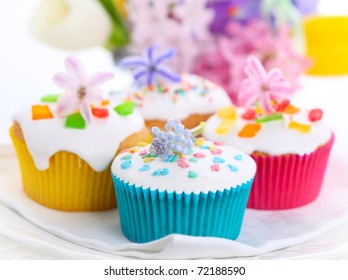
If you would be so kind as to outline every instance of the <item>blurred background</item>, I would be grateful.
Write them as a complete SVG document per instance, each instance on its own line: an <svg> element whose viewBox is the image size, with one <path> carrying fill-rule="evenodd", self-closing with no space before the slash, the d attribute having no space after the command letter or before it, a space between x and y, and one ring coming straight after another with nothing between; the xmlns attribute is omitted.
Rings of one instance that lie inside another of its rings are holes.
<svg viewBox="0 0 348 280"><path fill-rule="evenodd" d="M0 41L0 144L9 144L8 129L11 124L11 116L21 107L37 102L41 96L50 93L60 93L59 89L52 81L52 77L56 72L64 70L63 60L68 55L73 53L83 61L89 71L109 70L114 71L116 77L113 82L108 84L108 90L122 89L132 82L131 77L117 68L117 61L126 55L140 53L151 44L155 43L164 48L174 46L177 50L177 55L171 66L179 71L194 72L214 81L224 87L233 101L237 102L236 96L240 82L243 78L244 59L249 53L258 56L263 62L266 68L280 67L291 81L295 90L302 88L302 77L310 75L324 77L348 74L348 2L340 0L245 0L220 0L216 1L198 0L191 1L177 0L130 0L125 3L121 0L0 0L0 33L2 37Z"/></svg>

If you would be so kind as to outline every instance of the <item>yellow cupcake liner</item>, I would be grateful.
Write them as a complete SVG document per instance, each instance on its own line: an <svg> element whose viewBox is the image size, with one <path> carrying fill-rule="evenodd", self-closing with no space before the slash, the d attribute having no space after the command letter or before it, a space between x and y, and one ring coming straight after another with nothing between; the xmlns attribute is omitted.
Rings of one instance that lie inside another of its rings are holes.
<svg viewBox="0 0 348 280"><path fill-rule="evenodd" d="M13 131L13 127L10 128L10 135L16 151L20 166L24 191L30 198L38 203L50 208L67 211L97 211L110 209L116 207L115 193L112 180L111 173L109 168L102 172L96 172L83 160L76 155L68 152L61 151L52 156L49 160L49 168L43 171L37 169L24 141L17 138Z"/></svg>
<svg viewBox="0 0 348 280"><path fill-rule="evenodd" d="M341 75L348 74L348 36L348 16L310 16L312 17L305 18L303 22L304 34L306 42L306 55L313 60L312 66L308 69L307 74L314 75Z"/></svg>

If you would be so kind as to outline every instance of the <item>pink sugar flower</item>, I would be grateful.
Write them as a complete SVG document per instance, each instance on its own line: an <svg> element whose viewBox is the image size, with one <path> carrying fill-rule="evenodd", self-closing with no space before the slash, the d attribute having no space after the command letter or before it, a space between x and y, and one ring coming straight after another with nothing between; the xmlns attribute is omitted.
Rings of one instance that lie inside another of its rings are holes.
<svg viewBox="0 0 348 280"><path fill-rule="evenodd" d="M60 72L54 75L53 80L57 85L65 89L65 93L58 98L57 107L57 112L59 116L66 116L79 110L83 118L90 124L92 120L92 114L90 105L99 105L103 99L103 91L98 87L113 77L113 74L109 72L99 72L89 77L88 77L85 69L81 62L76 58L70 55L65 61L65 66L67 70L68 74Z"/></svg>
<svg viewBox="0 0 348 280"><path fill-rule="evenodd" d="M257 102L259 102L259 106L267 113L275 112L275 108L272 104L272 100L279 100L284 99L289 97L292 92L292 88L290 83L285 77L280 69L274 68L267 72L260 61L260 60L253 56L249 56L247 60L247 64L245 68L245 72L247 77L242 83L239 92L239 100L241 105L247 107L253 105Z"/></svg>

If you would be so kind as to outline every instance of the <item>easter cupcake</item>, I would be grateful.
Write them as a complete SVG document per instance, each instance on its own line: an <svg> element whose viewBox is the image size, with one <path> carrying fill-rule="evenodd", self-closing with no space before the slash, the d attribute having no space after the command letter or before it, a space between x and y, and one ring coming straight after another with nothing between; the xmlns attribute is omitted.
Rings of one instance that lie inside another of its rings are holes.
<svg viewBox="0 0 348 280"><path fill-rule="evenodd" d="M151 128L154 135L151 145L136 147L125 151L116 157L112 165L112 172L116 193L122 230L126 237L133 242L142 243L152 241L174 233L195 236L204 236L236 239L239 235L248 198L256 169L255 162L247 155L229 146L206 141L202 138L194 139L190 130L184 128L180 121L169 120L165 126L166 131L162 131L157 127Z"/></svg>
<svg viewBox="0 0 348 280"><path fill-rule="evenodd" d="M168 119L175 119L179 120L188 128L193 128L213 114L218 108L232 104L226 92L219 86L201 77L187 73L179 74L173 71L165 65L165 61L171 59L175 54L174 49L170 49L162 53L159 53L156 46L152 46L147 49L142 57L134 56L123 59L120 63L121 67L131 69L136 84L127 92L127 99L134 101L138 106L140 112L144 118L148 127L156 126L163 128Z"/></svg>
<svg viewBox="0 0 348 280"><path fill-rule="evenodd" d="M10 133L19 161L24 189L25 193L32 199L42 205L59 210L72 211L90 211L110 209L116 206L114 190L110 173L110 165L115 156L119 151L132 146L139 142L147 140L151 137L140 114L134 111L134 104L130 102L119 104L111 104L108 100L103 98L103 91L98 87L112 77L111 73L101 72L88 77L82 64L75 57L68 57L65 61L65 65L69 74L59 73L54 76L54 81L66 91L63 95L46 95L36 104L22 110L14 115Z"/></svg>
<svg viewBox="0 0 348 280"><path fill-rule="evenodd" d="M208 139L231 145L250 155L255 160L258 169L248 203L249 208L273 210L294 208L305 205L315 200L319 194L325 172L330 151L334 141L334 136L330 128L326 126L322 120L323 111L317 108L305 109L298 108L291 104L288 98L291 89L280 70L276 69L266 72L259 60L254 57L249 57L246 69L247 79L242 83L240 93L240 102L246 106L238 108L231 106L222 108L207 121L204 136Z"/></svg>

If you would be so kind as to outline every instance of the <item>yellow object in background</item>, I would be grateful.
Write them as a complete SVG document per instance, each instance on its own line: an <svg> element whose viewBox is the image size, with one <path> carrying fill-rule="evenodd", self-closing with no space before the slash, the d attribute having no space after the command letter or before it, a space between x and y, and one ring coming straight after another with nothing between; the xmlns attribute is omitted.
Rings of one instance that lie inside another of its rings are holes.
<svg viewBox="0 0 348 280"><path fill-rule="evenodd" d="M126 7L125 3L126 5L126 0L113 0L113 3L117 9L119 13L122 18L122 19L126 19L127 17Z"/></svg>
<svg viewBox="0 0 348 280"><path fill-rule="evenodd" d="M314 75L341 75L348 74L348 16L312 16L304 19L303 25L304 27L304 34L306 42L306 55L313 60L312 66L307 70L307 74Z"/></svg>

